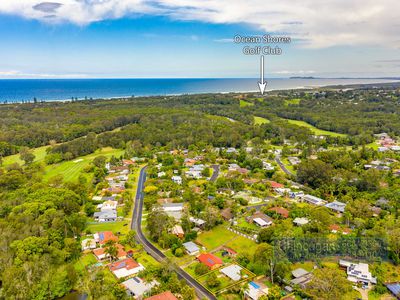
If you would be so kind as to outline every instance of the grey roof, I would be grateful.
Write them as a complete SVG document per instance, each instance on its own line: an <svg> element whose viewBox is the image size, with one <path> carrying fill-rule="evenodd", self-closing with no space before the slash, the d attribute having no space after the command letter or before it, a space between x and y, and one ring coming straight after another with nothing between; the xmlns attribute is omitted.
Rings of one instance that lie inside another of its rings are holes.
<svg viewBox="0 0 400 300"><path fill-rule="evenodd" d="M195 243L190 241L190 242L183 243L183 245L185 248L189 253L193 253L199 251L200 249Z"/></svg>
<svg viewBox="0 0 400 300"><path fill-rule="evenodd" d="M229 266L224 268L219 271L224 274L231 279L235 281L239 281L241 278L241 273L242 267L241 267L237 265L231 265Z"/></svg>
<svg viewBox="0 0 400 300"><path fill-rule="evenodd" d="M332 202L325 205L325 207L329 208L336 211L341 212L343 213L345 210L346 204L335 200L335 201Z"/></svg>
<svg viewBox="0 0 400 300"><path fill-rule="evenodd" d="M103 210L105 211L95 212L94 214L94 218L104 219L117 218L117 212L114 210Z"/></svg>
<svg viewBox="0 0 400 300"><path fill-rule="evenodd" d="M293 277L297 278L305 275L309 273L309 272L303 269L303 268L299 268L297 269L292 271L292 273Z"/></svg>
<svg viewBox="0 0 400 300"><path fill-rule="evenodd" d="M148 283L137 277L133 277L121 283L130 291L130 292L136 296L141 296L147 292L148 292L152 289L151 288L159 284L157 281L153 280L153 281Z"/></svg>

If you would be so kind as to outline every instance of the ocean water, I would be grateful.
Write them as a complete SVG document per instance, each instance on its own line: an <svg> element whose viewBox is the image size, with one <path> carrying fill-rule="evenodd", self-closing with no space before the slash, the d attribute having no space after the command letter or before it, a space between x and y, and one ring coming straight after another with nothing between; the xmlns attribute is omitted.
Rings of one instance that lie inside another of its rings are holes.
<svg viewBox="0 0 400 300"><path fill-rule="evenodd" d="M185 94L208 93L243 92L258 91L257 79L4 79L0 81L0 102L25 101L31 101L35 98L39 101L64 100L70 100L72 97L80 99L89 98L106 98L119 97L164 95ZM317 79L298 78L294 79L268 79L267 90L291 89L335 85L378 83L390 82L394 80L370 79Z"/></svg>

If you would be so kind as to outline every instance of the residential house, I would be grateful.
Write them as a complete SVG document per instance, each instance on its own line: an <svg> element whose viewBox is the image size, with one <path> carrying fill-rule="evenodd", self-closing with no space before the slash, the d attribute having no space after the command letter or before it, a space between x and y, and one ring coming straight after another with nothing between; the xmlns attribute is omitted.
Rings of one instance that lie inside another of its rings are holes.
<svg viewBox="0 0 400 300"><path fill-rule="evenodd" d="M171 180L177 184L181 185L182 183L182 177L180 176L174 175L176 176L172 176Z"/></svg>
<svg viewBox="0 0 400 300"><path fill-rule="evenodd" d="M309 219L308 218L300 217L302 218L297 217L299 218L295 218L293 221L293 223L297 226L301 226L305 225L309 223Z"/></svg>
<svg viewBox="0 0 400 300"><path fill-rule="evenodd" d="M98 248L93 250L93 253L97 259L101 261L106 259L109 258L109 254L106 251L106 247L101 247L103 248ZM127 253L124 249L124 247L120 244L115 244L115 246L117 249L117 256L118 260L124 259L127 257Z"/></svg>
<svg viewBox="0 0 400 300"><path fill-rule="evenodd" d="M144 296L151 291L151 289L159 284L158 282L154 280L150 282L146 282L141 279L142 278L136 277L134 277L122 282L122 284L126 289L128 295L133 297L136 299L140 299Z"/></svg>
<svg viewBox="0 0 400 300"><path fill-rule="evenodd" d="M271 211L276 213L280 215L284 218L288 218L289 216L289 211L287 209L280 207L273 207L267 210L270 211Z"/></svg>
<svg viewBox="0 0 400 300"><path fill-rule="evenodd" d="M351 233L351 229L346 227L343 228L336 224L333 224L329 226L329 230L333 233L335 234L338 233L342 233L343 235L347 235Z"/></svg>
<svg viewBox="0 0 400 300"><path fill-rule="evenodd" d="M377 278L372 276L371 272L369 272L369 265L365 263L355 263L347 261L341 260L340 259L339 264L339 265L346 268L347 275L347 279L352 282L355 283L361 283L365 285L376 284L377 282Z"/></svg>
<svg viewBox="0 0 400 300"><path fill-rule="evenodd" d="M176 220L180 220L181 218L184 205L183 203L165 203L161 205L161 206L164 212L170 216L176 219Z"/></svg>
<svg viewBox="0 0 400 300"><path fill-rule="evenodd" d="M117 212L114 210L103 210L105 211L95 212L93 216L96 222L97 220L99 223L108 222L113 222L117 221Z"/></svg>
<svg viewBox="0 0 400 300"><path fill-rule="evenodd" d="M114 235L111 231L105 231L103 232L99 232L94 234L94 237L95 241L101 245L103 245L109 241L113 241L118 242L118 237Z"/></svg>
<svg viewBox="0 0 400 300"><path fill-rule="evenodd" d="M109 268L112 273L118 278L123 278L125 277L134 275L145 269L142 265L131 258L127 258L122 260L109 264Z"/></svg>
<svg viewBox="0 0 400 300"><path fill-rule="evenodd" d="M205 265L211 270L217 269L217 268L221 267L223 263L221 259L218 257L210 253L201 253L197 258L197 260L201 263Z"/></svg>
<svg viewBox="0 0 400 300"><path fill-rule="evenodd" d="M190 242L183 243L183 247L184 247L187 253L187 254L192 255L197 255L199 253L200 249L198 245L193 242L190 241Z"/></svg>
<svg viewBox="0 0 400 300"><path fill-rule="evenodd" d="M298 157L292 156L293 157L288 157L288 162L289 160L290 164L294 166L295 165L297 165L301 163L301 161Z"/></svg>
<svg viewBox="0 0 400 300"><path fill-rule="evenodd" d="M220 213L221 217L226 221L228 221L232 220L233 216L231 209L231 208L228 207L228 208L223 209Z"/></svg>
<svg viewBox="0 0 400 300"><path fill-rule="evenodd" d="M88 238L81 241L81 243L82 251L95 249L97 247L95 239L91 238Z"/></svg>
<svg viewBox="0 0 400 300"><path fill-rule="evenodd" d="M273 181L268 181L268 182L270 185L272 189L283 188L284 188L284 185L280 183Z"/></svg>
<svg viewBox="0 0 400 300"><path fill-rule="evenodd" d="M238 281L242 279L242 277L241 273L242 267L239 266L235 264L233 264L231 265L223 268L219 271L229 278L234 281Z"/></svg>
<svg viewBox="0 0 400 300"><path fill-rule="evenodd" d="M398 282L394 283L389 283L385 284L388 290L398 299L400 299L400 283Z"/></svg>
<svg viewBox="0 0 400 300"><path fill-rule="evenodd" d="M157 175L158 178L161 178L166 176L166 172L162 171L160 172L158 172Z"/></svg>
<svg viewBox="0 0 400 300"><path fill-rule="evenodd" d="M145 299L147 300L179 300L169 291L167 291L160 294L158 294L148 298Z"/></svg>
<svg viewBox="0 0 400 300"><path fill-rule="evenodd" d="M273 165L271 163L264 161L262 162L263 166L263 169L269 171L271 171L275 169Z"/></svg>
<svg viewBox="0 0 400 300"><path fill-rule="evenodd" d="M328 203L324 206L338 213L344 213L346 205L347 204L334 200L336 201L330 202L332 203Z"/></svg>
<svg viewBox="0 0 400 300"><path fill-rule="evenodd" d="M326 201L322 199L315 196L310 195L306 194L301 198L303 201L312 205L321 206L327 203L326 202Z"/></svg>
<svg viewBox="0 0 400 300"><path fill-rule="evenodd" d="M176 225L172 228L171 233L176 236L177 236L177 237L182 239L184 236L184 231L180 225Z"/></svg>
<svg viewBox="0 0 400 300"><path fill-rule="evenodd" d="M292 286L298 286L303 289L306 288L307 284L311 281L313 276L312 273L309 272L301 268L299 268L291 272L294 278L290 282Z"/></svg>
<svg viewBox="0 0 400 300"><path fill-rule="evenodd" d="M206 223L206 221L199 218L190 217L189 219L191 223L192 222L196 227L203 229Z"/></svg>
<svg viewBox="0 0 400 300"><path fill-rule="evenodd" d="M256 224L257 225L261 227L265 227L270 226L273 224L273 219L263 213L258 211L259 212L255 212L252 216L246 218L247 222Z"/></svg>
<svg viewBox="0 0 400 300"><path fill-rule="evenodd" d="M268 294L268 287L264 286L265 287L261 287L261 285L252 281L250 283L249 281L248 287L244 292L244 297L245 299L254 300L258 300L260 297L265 296Z"/></svg>

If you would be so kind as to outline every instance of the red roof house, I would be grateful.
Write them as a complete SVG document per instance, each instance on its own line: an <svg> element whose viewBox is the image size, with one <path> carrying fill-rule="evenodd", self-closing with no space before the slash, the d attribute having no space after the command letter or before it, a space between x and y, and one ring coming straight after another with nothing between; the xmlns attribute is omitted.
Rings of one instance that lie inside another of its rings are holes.
<svg viewBox="0 0 400 300"><path fill-rule="evenodd" d="M284 186L283 184L273 181L269 181L270 186L274 189L277 188L283 188Z"/></svg>
<svg viewBox="0 0 400 300"><path fill-rule="evenodd" d="M218 257L212 254L208 253L204 253L200 255L197 258L199 261L200 262L207 266L209 269L213 270L220 267L223 263L221 259Z"/></svg>
<svg viewBox="0 0 400 300"><path fill-rule="evenodd" d="M109 241L111 240L117 242L118 242L118 237L113 234L113 232L109 231L105 231L103 232L99 232L95 234L94 233L94 238L96 242L101 243L99 244L103 245Z"/></svg>
<svg viewBox="0 0 400 300"><path fill-rule="evenodd" d="M179 300L169 291L167 291L160 294L155 295L151 297L147 298L147 300Z"/></svg>
<svg viewBox="0 0 400 300"><path fill-rule="evenodd" d="M145 269L142 265L131 258L125 258L127 259L120 260L116 262L109 264L108 266L111 272L118 278L122 278L136 274Z"/></svg>
<svg viewBox="0 0 400 300"><path fill-rule="evenodd" d="M288 218L289 216L289 211L287 209L280 207L272 207L274 208L270 208L269 211L273 211L285 218Z"/></svg>

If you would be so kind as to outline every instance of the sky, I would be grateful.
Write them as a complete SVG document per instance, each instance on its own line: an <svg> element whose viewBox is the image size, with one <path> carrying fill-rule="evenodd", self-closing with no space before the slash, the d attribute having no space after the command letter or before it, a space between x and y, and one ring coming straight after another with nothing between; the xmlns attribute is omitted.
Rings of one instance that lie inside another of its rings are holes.
<svg viewBox="0 0 400 300"><path fill-rule="evenodd" d="M232 40L235 35L249 36L266 34L291 36L292 42L288 45L279 45L283 50L282 56L265 56L265 72L267 78L297 76L334 77L381 77L400 76L400 1L396 0L218 0L57 0L46 2L38 0L0 0L0 78L208 78L231 77L238 78L259 77L259 56L247 56L242 53L243 45L234 44Z"/></svg>

